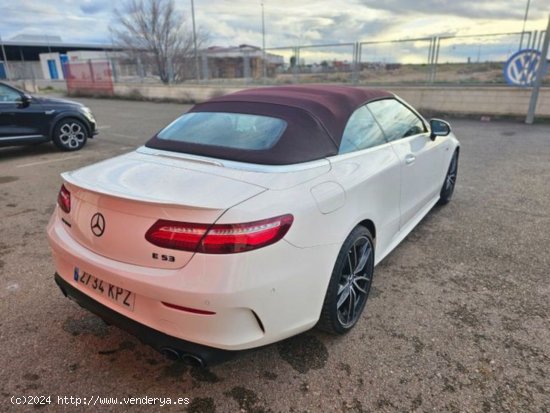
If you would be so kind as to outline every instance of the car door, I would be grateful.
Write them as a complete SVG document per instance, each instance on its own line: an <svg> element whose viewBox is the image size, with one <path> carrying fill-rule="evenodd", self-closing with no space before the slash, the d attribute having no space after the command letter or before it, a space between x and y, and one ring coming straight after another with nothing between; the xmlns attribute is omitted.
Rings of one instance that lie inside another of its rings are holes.
<svg viewBox="0 0 550 413"><path fill-rule="evenodd" d="M346 203L351 207L347 214L353 214L353 220L358 222L366 218L373 220L376 226L376 245L379 257L384 255L399 230L400 218L399 200L400 196L400 163L390 144L386 139L383 132L371 113L365 105L355 111L349 119L343 134L338 155L330 158L334 174L337 175L337 182L343 183L346 194Z"/></svg>
<svg viewBox="0 0 550 413"><path fill-rule="evenodd" d="M26 102L23 100L23 96L21 92L4 84L0 84L0 139L5 140L15 140L19 139L23 140L42 137L47 134L46 116L41 104L30 100Z"/></svg>
<svg viewBox="0 0 550 413"><path fill-rule="evenodd" d="M368 107L379 122L401 163L401 175L400 208L401 213L400 226L402 228L415 218L438 193L441 186L439 174L441 158L438 150L441 140L432 140L427 126L422 118L411 109L401 102L395 99L385 99L369 103Z"/></svg>

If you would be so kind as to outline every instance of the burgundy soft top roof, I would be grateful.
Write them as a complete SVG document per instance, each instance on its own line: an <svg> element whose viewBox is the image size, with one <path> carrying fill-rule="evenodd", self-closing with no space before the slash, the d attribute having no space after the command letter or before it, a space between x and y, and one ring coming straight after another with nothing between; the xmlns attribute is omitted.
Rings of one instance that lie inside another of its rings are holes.
<svg viewBox="0 0 550 413"><path fill-rule="evenodd" d="M288 126L278 142L272 148L265 150L239 150L228 148L164 140L155 136L145 145L150 147L238 161L265 164L289 164L309 161L337 154L345 127L349 118L357 108L370 101L394 96L390 93L380 89L370 89L325 85L302 85L300 86L284 86L247 89L234 93L214 98L206 102L195 105L189 112L220 112L247 113L281 118L287 122Z"/></svg>

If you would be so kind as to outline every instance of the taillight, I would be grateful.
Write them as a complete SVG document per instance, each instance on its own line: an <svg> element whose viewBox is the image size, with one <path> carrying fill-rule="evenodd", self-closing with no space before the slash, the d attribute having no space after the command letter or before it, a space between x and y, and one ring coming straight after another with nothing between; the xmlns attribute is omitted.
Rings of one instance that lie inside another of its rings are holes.
<svg viewBox="0 0 550 413"><path fill-rule="evenodd" d="M71 209L71 198L70 193L64 185L62 185L59 192L57 201L59 206L65 213L69 213Z"/></svg>
<svg viewBox="0 0 550 413"><path fill-rule="evenodd" d="M277 217L248 223L238 224L227 224L213 225L202 240L199 246L198 252L215 254L232 253L247 251L263 247L274 243L280 240L288 231L293 221L293 215L285 215Z"/></svg>
<svg viewBox="0 0 550 413"><path fill-rule="evenodd" d="M145 238L153 244L164 248L211 254L221 254L236 253L258 249L277 242L285 236L293 221L293 215L285 215L259 221L239 224L216 224L212 225L188 223L164 220L159 220L147 231Z"/></svg>
<svg viewBox="0 0 550 413"><path fill-rule="evenodd" d="M155 245L165 248L189 251L195 251L198 244L206 233L209 225L185 223L176 221L163 220L159 220L146 232L145 239Z"/></svg>

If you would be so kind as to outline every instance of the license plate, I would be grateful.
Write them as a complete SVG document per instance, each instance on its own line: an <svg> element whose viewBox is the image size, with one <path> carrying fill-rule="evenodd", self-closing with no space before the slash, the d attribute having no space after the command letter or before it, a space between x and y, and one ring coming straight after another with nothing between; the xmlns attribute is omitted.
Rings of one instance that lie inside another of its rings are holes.
<svg viewBox="0 0 550 413"><path fill-rule="evenodd" d="M134 311L135 297L135 293L109 283L102 280L85 271L80 270L75 267L74 272L74 281L99 295L107 298L118 305L131 311Z"/></svg>

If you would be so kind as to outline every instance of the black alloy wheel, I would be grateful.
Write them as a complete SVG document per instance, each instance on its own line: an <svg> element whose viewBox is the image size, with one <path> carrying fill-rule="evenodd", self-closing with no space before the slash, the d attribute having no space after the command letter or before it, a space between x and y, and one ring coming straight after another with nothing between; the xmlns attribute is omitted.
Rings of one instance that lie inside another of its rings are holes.
<svg viewBox="0 0 550 413"><path fill-rule="evenodd" d="M364 309L369 293L372 282L374 270L374 245L372 236L366 228L359 226L352 231L343 244L335 264L317 327L324 331L335 334L344 334L353 328L359 319Z"/></svg>
<svg viewBox="0 0 550 413"><path fill-rule="evenodd" d="M454 191L456 183L458 170L458 152L455 151L451 160L443 186L440 193L440 198L438 202L439 205L444 205L448 203L452 198Z"/></svg>

